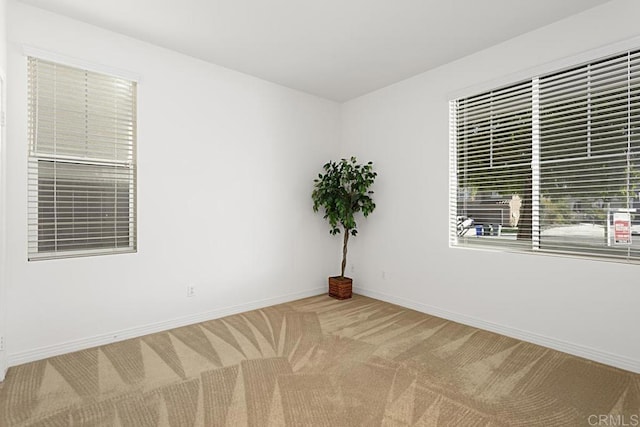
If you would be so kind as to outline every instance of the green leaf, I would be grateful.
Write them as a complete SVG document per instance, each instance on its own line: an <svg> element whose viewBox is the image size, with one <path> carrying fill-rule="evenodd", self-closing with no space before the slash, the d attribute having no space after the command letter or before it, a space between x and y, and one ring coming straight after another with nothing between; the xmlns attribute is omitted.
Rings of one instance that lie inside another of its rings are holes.
<svg viewBox="0 0 640 427"><path fill-rule="evenodd" d="M318 178L314 180L314 187L312 193L313 208L315 212L322 209L324 213L323 218L329 222L331 235L340 234L339 224L352 236L357 236L356 214L361 212L365 218L377 207L370 196L373 192L370 188L378 174L373 169L373 162L370 161L363 165L358 163L355 156L351 156L348 160L344 158L337 162L329 161L323 167L325 174L318 174Z"/></svg>

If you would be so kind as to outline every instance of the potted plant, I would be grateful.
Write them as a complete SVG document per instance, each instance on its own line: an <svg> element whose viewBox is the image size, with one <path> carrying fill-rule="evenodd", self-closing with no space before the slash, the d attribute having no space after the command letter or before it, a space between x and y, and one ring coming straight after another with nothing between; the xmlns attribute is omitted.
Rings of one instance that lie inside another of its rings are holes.
<svg viewBox="0 0 640 427"><path fill-rule="evenodd" d="M346 261L349 236L356 236L358 231L354 215L361 211L365 218L377 207L371 197L373 191L369 190L377 175L373 170L373 163L359 164L354 156L349 159L342 159L338 162L330 161L323 166L324 174L320 173L314 181L314 188L312 194L313 208L316 213L322 206L324 210L324 218L328 220L330 227L329 233L335 235L344 232L341 271L340 276L329 277L329 295L338 299L350 298L352 294L352 279L345 276Z"/></svg>

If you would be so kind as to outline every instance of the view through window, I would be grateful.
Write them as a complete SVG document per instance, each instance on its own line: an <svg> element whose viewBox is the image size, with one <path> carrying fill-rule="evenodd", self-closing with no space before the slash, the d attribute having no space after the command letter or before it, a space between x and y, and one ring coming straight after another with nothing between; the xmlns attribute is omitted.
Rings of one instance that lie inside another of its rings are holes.
<svg viewBox="0 0 640 427"><path fill-rule="evenodd" d="M640 261L640 51L630 51L484 93L450 102L450 150L451 244L455 246L476 246L512 250L539 251L632 261Z"/></svg>

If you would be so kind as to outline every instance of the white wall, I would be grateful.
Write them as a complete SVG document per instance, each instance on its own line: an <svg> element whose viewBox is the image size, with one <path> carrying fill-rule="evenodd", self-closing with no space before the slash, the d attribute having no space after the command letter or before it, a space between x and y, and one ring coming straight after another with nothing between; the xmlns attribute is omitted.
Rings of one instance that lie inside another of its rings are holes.
<svg viewBox="0 0 640 427"><path fill-rule="evenodd" d="M375 161L379 175L375 189L378 208L362 225L350 251L356 285L360 292L438 315L536 342L640 372L640 266L533 255L483 252L448 248L448 98L451 93L470 87L488 87L497 79L506 84L505 76L516 74L526 78L526 70L640 34L637 19L640 14L640 1L617 0L431 71L344 104L343 109L343 154Z"/></svg>
<svg viewBox="0 0 640 427"><path fill-rule="evenodd" d="M634 18L640 13L640 4L630 0L618 0L343 105L341 117L339 105L309 96L12 1L9 0L7 198L7 292L8 318L6 334L10 363L14 364L133 335L324 291L327 277L339 268L340 238L330 238L322 218L311 211L310 194L313 171L338 152L375 161L379 174L376 189L377 210L361 224L359 236L351 241L349 259L360 292L632 369L640 370L638 266L570 259L448 249L447 235L448 126L447 101L450 93L490 81L639 34ZM26 262L26 71L23 44L139 74L139 213L138 254L33 262ZM186 298L186 283L196 283L196 297ZM0 62L4 46L0 19ZM338 145L342 120L342 148Z"/></svg>
<svg viewBox="0 0 640 427"><path fill-rule="evenodd" d="M340 118L339 105L31 7L9 1L9 62L8 193L8 320L7 343L11 365L78 348L151 331L324 292L327 277L339 268L339 240L330 238L326 224L311 208L312 180L323 164L338 151ZM141 75L138 91L138 253L62 260L27 262L26 188L27 168L26 63L21 46L26 45ZM196 284L196 297L186 298L186 284Z"/></svg>
<svg viewBox="0 0 640 427"><path fill-rule="evenodd" d="M6 20L7 12L7 0L0 0L0 69L6 70L6 64L7 42L6 38L7 36L7 18Z"/></svg>
<svg viewBox="0 0 640 427"><path fill-rule="evenodd" d="M4 158L6 135L4 127L0 127L0 337L5 336L6 297L5 290L5 274L6 270L5 263L5 233L4 229L6 204L4 200L5 188L4 190L5 182L4 176L5 170L5 162ZM0 111L4 111L4 106L2 103L5 96L5 92L4 81L6 77L7 47L6 35L7 33L7 23L6 19L7 11L7 0L0 0ZM0 349L0 382L4 378L6 367L6 351Z"/></svg>

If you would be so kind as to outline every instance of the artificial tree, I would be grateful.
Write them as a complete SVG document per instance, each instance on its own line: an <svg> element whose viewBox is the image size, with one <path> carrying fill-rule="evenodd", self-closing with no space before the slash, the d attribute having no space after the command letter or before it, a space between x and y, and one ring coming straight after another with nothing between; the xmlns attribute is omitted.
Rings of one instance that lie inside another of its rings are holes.
<svg viewBox="0 0 640 427"><path fill-rule="evenodd" d="M323 166L324 173L320 173L314 181L314 189L312 193L313 209L317 212L321 206L324 210L324 218L328 220L330 227L329 234L336 235L343 231L343 253L341 267L341 274L336 278L349 280L349 296L351 288L351 281L345 275L348 241L350 236L356 236L358 231L354 215L361 211L365 218L374 210L376 206L371 196L374 192L369 190L377 175L373 168L373 163L359 164L354 156L349 159L342 159L338 162L330 161Z"/></svg>

